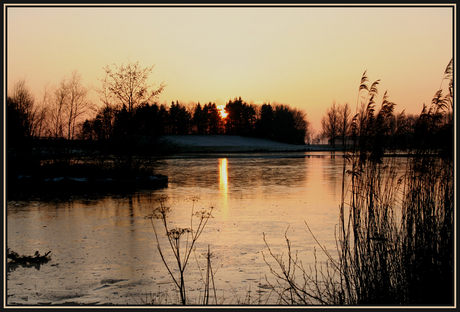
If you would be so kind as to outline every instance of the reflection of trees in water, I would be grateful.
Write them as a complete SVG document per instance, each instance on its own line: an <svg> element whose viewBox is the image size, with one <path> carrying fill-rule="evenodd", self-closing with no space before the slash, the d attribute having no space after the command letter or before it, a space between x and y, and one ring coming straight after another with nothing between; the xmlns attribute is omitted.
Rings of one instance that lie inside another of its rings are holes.
<svg viewBox="0 0 460 312"><path fill-rule="evenodd" d="M322 172L323 174L323 181L327 186L331 194L333 194L335 199L339 198L340 194L336 192L341 188L339 186L342 182L342 167L344 159L343 160L342 154L337 155L333 151L330 156L324 156L325 160Z"/></svg>
<svg viewBox="0 0 460 312"><path fill-rule="evenodd" d="M289 188L304 187L311 184L325 183L329 193L336 194L341 182L342 174L342 153L324 154L283 155L244 157L227 157L226 184L227 195L235 199L253 199L263 195L272 195L274 190L281 193L285 187L287 193ZM162 174L168 175L171 187L190 187L200 192L206 192L206 189L215 187L220 190L222 189L222 165L218 158L202 158L200 159L175 159L167 161ZM252 190L247 193L247 189Z"/></svg>
<svg viewBox="0 0 460 312"><path fill-rule="evenodd" d="M289 188L304 185L307 177L307 171L305 165L305 160L302 156L301 158L264 158L237 160L229 159L229 188L237 191L240 186L245 189L250 189L254 191L244 193L244 198L254 198L260 195L257 190L260 190L265 193L270 194L274 187Z"/></svg>
<svg viewBox="0 0 460 312"><path fill-rule="evenodd" d="M7 266L7 272L10 273L17 269L20 266L27 268L34 268L38 270L40 269L40 266L50 261L51 257L48 255L52 252L50 251L41 256L37 250L33 256L27 255L20 255L16 252L7 247L7 259L8 257Z"/></svg>
<svg viewBox="0 0 460 312"><path fill-rule="evenodd" d="M7 263L6 267L7 269L7 274L9 274L15 271L18 267L29 268L35 268L36 270L40 270L40 267L44 264L42 263Z"/></svg>
<svg viewBox="0 0 460 312"><path fill-rule="evenodd" d="M168 176L170 185L173 185L179 187L189 186L196 187L207 187L215 183L217 186L219 182L219 158L201 158L197 159L191 158L186 159L171 159L164 162L164 166L158 168L158 172L167 176ZM198 194L189 194L189 196L196 195Z"/></svg>

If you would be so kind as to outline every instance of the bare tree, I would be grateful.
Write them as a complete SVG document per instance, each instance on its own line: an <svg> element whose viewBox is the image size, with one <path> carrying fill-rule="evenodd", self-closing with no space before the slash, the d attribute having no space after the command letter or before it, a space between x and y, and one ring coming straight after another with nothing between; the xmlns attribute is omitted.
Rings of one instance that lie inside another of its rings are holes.
<svg viewBox="0 0 460 312"><path fill-rule="evenodd" d="M9 110L14 109L24 130L24 135L27 137L41 137L45 124L45 120L47 112L47 107L41 103L37 103L29 88L27 87L25 79L19 79L12 87L8 93L8 102Z"/></svg>
<svg viewBox="0 0 460 312"><path fill-rule="evenodd" d="M58 138L64 138L64 127L65 125L63 121L64 120L65 104L67 100L68 93L67 92L67 87L66 82L64 77L59 84L54 90L54 97L51 106L51 124L52 128L51 133L53 137Z"/></svg>
<svg viewBox="0 0 460 312"><path fill-rule="evenodd" d="M52 130L51 131L52 136L59 138L66 138L70 140L74 139L76 130L77 123L85 113L87 113L93 108L93 104L87 99L88 89L83 86L81 76L75 69L71 74L69 79L63 78L54 90L54 97L50 105Z"/></svg>
<svg viewBox="0 0 460 312"><path fill-rule="evenodd" d="M311 127L310 126L310 122L308 121L306 112L303 110L295 108L292 108L292 112L294 117L294 128L298 131L299 135L303 137L303 141L299 139L299 143L301 141L306 142L307 140L309 141L310 134L309 132Z"/></svg>
<svg viewBox="0 0 460 312"><path fill-rule="evenodd" d="M350 130L351 116L351 109L348 103L344 103L346 104L340 105L338 107L339 120L340 126L339 124L338 134L341 138L342 140L342 144L345 150L346 144L346 139L349 134Z"/></svg>
<svg viewBox="0 0 460 312"><path fill-rule="evenodd" d="M50 137L54 136L53 108L54 100L54 92L53 88L49 86L49 83L44 85L44 87L41 96L40 104L42 108L43 112L43 119L42 123L37 131L38 131L40 137Z"/></svg>
<svg viewBox="0 0 460 312"><path fill-rule="evenodd" d="M152 73L154 65L150 67L143 68L137 63L130 62L126 65L122 64L120 67L115 64L111 66L107 65L104 69L106 75L104 79L100 80L103 88L99 89L99 93L107 102L109 99L114 101L119 104L129 112L131 114L136 107L145 102L149 102L157 97L163 90L165 86L162 82L156 90L150 90L155 85L147 85L148 76Z"/></svg>
<svg viewBox="0 0 460 312"><path fill-rule="evenodd" d="M153 147L156 142L156 137L140 136L134 130L134 119L136 111L143 104L151 102L163 91L165 86L162 82L156 89L153 85L148 85L148 79L153 70L154 65L150 67L143 68L137 63L130 62L126 65L117 66L116 64L108 65L104 68L105 74L104 79L100 79L101 87L97 90L100 97L107 107L116 107L115 116L114 138L116 143L112 146L117 157L116 159L117 165L126 170L126 172L131 173L140 168L153 161L152 153Z"/></svg>
<svg viewBox="0 0 460 312"><path fill-rule="evenodd" d="M340 123L339 110L337 105L335 101L331 105L327 110L325 116L323 116L321 121L322 127L322 133L324 137L329 139L333 147L335 147L335 142L339 134Z"/></svg>
<svg viewBox="0 0 460 312"><path fill-rule="evenodd" d="M87 99L88 89L82 86L81 80L81 76L76 70L71 73L70 79L67 84L68 98L67 108L68 114L67 139L74 139L75 135L75 130L77 121L82 115L86 113L92 108L93 104Z"/></svg>
<svg viewBox="0 0 460 312"><path fill-rule="evenodd" d="M307 128L306 141L307 144L314 144L318 141L315 141L315 137L317 136L317 133L313 126L311 122L308 122Z"/></svg>

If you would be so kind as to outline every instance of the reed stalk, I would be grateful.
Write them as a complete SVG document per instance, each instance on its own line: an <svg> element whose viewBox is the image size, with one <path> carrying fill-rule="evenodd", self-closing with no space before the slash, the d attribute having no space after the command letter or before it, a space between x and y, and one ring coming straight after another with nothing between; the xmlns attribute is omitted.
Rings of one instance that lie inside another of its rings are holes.
<svg viewBox="0 0 460 312"><path fill-rule="evenodd" d="M325 264L319 270L315 249L313 270L305 271L293 250L286 235L287 259L283 259L283 255L274 254L266 243L270 254L276 265L271 265L266 261L277 280L277 285L272 285L285 304L381 305L421 305L426 304L453 305L454 277L454 165L451 144L453 125L451 106L453 93L451 82L448 95L442 96L442 90L436 92L430 107L424 107L415 127L414 140L406 158L385 157L385 152L395 152L391 143L391 133L395 118L393 111L395 104L389 101L385 92L380 110L376 111L374 98L377 94L378 80L368 87L365 72L361 80L356 114L351 122L353 145L344 157L342 183L342 199L339 208L339 228L336 236L337 248L336 260L324 249L306 224L309 231L327 257ZM445 75L452 79L450 62ZM296 269L301 271L301 277L293 273ZM404 134L401 126L398 135Z"/></svg>

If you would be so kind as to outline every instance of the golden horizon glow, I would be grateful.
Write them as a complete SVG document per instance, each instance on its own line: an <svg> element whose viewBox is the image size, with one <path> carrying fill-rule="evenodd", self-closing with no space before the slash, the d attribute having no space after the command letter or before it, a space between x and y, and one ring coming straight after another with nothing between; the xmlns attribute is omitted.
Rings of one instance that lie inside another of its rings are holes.
<svg viewBox="0 0 460 312"><path fill-rule="evenodd" d="M222 106L218 106L219 112L221 117L225 119L226 118L228 114L225 110L225 106L223 104Z"/></svg>
<svg viewBox="0 0 460 312"><path fill-rule="evenodd" d="M247 103L267 102L285 104L304 110L316 133L321 131L321 118L333 101L355 107L361 75L366 71L370 82L380 79L376 104L380 103L384 93L388 90L389 100L396 103L395 113L405 110L406 114L420 114L424 103L429 104L439 87L446 66L455 55L454 34L455 5L387 5L356 7L351 5L278 7L263 6L205 7L176 7L146 6L140 7L82 6L5 5L5 71L6 88L23 78L38 102L43 98L44 86L56 85L74 70L78 70L86 87L100 87L105 65L138 62L143 68L155 65L148 84L157 85L164 82L167 86L158 98L158 103L184 102L214 102L220 105L239 96ZM92 101L102 106L96 93L91 91Z"/></svg>

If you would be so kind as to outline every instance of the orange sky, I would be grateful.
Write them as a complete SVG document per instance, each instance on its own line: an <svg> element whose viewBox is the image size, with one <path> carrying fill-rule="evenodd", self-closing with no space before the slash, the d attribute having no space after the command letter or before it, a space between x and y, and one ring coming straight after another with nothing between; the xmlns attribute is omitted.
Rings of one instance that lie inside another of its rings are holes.
<svg viewBox="0 0 460 312"><path fill-rule="evenodd" d="M391 100L397 104L396 110L419 114L424 103L429 104L434 94L440 86L445 68L453 56L454 40L454 6L321 6L286 6L276 7L268 5L252 7L238 6L223 7L181 6L166 7L150 6L66 6L56 7L12 6L4 5L6 37L6 77L9 84L24 78L38 101L46 83L53 85L76 69L82 76L84 85L99 85L97 78L103 78L105 65L139 61L143 67L155 65L150 82L168 84L158 101L169 104L173 101L225 104L230 99L241 96L247 102L260 103L267 101L287 104L305 110L316 131L320 132L320 119L333 101L350 104L355 108L360 77L366 69L370 82L380 79L380 96L387 90Z"/></svg>

